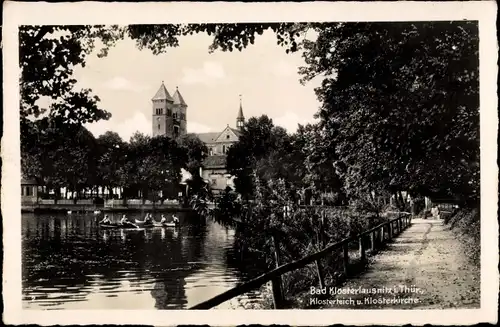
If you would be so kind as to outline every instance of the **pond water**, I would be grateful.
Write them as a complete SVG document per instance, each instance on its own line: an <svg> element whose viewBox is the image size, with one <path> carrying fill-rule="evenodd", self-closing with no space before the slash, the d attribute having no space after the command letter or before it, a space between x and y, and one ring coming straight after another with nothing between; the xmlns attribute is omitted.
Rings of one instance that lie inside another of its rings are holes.
<svg viewBox="0 0 500 327"><path fill-rule="evenodd" d="M181 223L181 228L157 228L134 230L103 230L98 227L96 216L92 214L80 215L44 215L22 214L22 260L23 308L31 309L186 309L234 287L262 273L249 258L241 258L234 249L235 231L210 220L200 222L199 218L188 217L185 213L177 213ZM217 306L224 309L248 307L262 302L262 290L257 290ZM119 214L110 214L112 220L119 221ZM140 218L138 214L128 214L131 219Z"/></svg>

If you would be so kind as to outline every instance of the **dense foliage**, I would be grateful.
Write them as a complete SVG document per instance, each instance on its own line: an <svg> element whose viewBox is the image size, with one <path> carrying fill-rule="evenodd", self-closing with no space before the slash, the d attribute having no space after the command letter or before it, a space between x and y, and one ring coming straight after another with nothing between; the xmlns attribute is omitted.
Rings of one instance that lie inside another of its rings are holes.
<svg viewBox="0 0 500 327"><path fill-rule="evenodd" d="M368 192L382 190L392 193L407 190L415 195L419 195L477 201L478 197L479 169L478 31L476 22L435 22L431 23L374 23L334 24L321 29L316 42L304 42L306 66L301 71L306 81L318 75L326 76L321 87L316 91L323 104L319 112L324 142L334 142L339 164L345 167L342 176L348 190Z"/></svg>
<svg viewBox="0 0 500 327"><path fill-rule="evenodd" d="M203 146L196 148L188 145L199 142L192 138L188 144L181 139L177 141L161 136L152 138L137 132L128 142L124 142L117 133L107 132L96 139L85 127L69 128L46 119L41 119L34 122L29 121L25 124L21 138L22 154L22 172L25 177L36 179L39 185L43 185L58 192L63 186L78 197L78 193L84 190L95 190L98 186L107 188L112 198L114 188L124 188L126 194L138 195L139 190L144 198L151 196L153 198L162 191L163 197L176 198L181 180L181 168L186 170L194 166L200 167L208 150ZM191 183L199 178L199 170L197 175L193 175ZM192 192L196 193L200 188L194 188Z"/></svg>
<svg viewBox="0 0 500 327"><path fill-rule="evenodd" d="M50 116L53 121L74 124L78 124L110 118L110 114L96 105L100 98L92 94L92 90L88 89L76 90L75 86L77 82L72 76L74 67L79 65L84 66L87 57L94 49L98 40L102 45L100 55L105 55L108 48L123 36L123 31L115 26L78 26L74 25L60 26L33 26L19 26L19 48L21 75L20 83L21 97L21 118L32 117L36 118L44 114ZM54 100L48 108L41 107L37 101L45 97Z"/></svg>

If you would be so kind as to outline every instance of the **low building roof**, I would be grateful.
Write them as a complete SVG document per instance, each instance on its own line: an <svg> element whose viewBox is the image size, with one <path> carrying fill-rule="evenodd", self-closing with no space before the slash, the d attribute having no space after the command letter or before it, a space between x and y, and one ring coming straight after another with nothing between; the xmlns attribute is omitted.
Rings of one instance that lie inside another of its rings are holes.
<svg viewBox="0 0 500 327"><path fill-rule="evenodd" d="M226 155L214 155L206 157L203 163L204 168L222 168L226 167Z"/></svg>
<svg viewBox="0 0 500 327"><path fill-rule="evenodd" d="M219 136L220 132L210 132L206 133L197 133L193 134L196 135L202 142L207 143L215 143L216 138Z"/></svg>
<svg viewBox="0 0 500 327"><path fill-rule="evenodd" d="M241 135L241 131L239 129L231 128L230 128L236 135L236 136L240 137Z"/></svg>
<svg viewBox="0 0 500 327"><path fill-rule="evenodd" d="M28 179L22 178L21 181L21 185L37 185L37 184L36 180L32 179Z"/></svg>

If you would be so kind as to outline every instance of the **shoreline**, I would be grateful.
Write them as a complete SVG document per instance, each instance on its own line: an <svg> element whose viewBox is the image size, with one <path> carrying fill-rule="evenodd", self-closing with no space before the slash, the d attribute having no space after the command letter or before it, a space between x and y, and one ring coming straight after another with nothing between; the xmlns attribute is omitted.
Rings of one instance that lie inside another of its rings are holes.
<svg viewBox="0 0 500 327"><path fill-rule="evenodd" d="M49 206L21 206L21 213L57 213L66 212L70 211L76 213L91 213L95 211L99 211L103 213L108 212L140 212L144 211L163 212L187 212L194 210L191 208L187 208L179 206L157 206L153 208L153 206L129 207L105 207L93 205L89 206L73 205L53 205Z"/></svg>

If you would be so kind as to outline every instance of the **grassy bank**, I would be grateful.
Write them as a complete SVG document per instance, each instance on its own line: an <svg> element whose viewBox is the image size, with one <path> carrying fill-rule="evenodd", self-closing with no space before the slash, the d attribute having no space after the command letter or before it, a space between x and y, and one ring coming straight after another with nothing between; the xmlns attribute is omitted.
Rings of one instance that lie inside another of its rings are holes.
<svg viewBox="0 0 500 327"><path fill-rule="evenodd" d="M480 234L480 214L479 209L473 209L465 208L456 211L453 215L444 218L445 222L455 234L460 242L463 246L463 251L471 262L478 267L480 266L480 251L481 247Z"/></svg>

